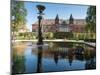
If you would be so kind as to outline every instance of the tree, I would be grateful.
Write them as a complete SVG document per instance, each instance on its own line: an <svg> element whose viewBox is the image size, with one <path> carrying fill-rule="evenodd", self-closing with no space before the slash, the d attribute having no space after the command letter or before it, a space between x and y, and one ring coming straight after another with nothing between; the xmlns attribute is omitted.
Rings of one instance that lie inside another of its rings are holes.
<svg viewBox="0 0 100 75"><path fill-rule="evenodd" d="M91 32L96 32L96 6L90 6L87 10L87 15L86 20L87 26L86 24L86 29Z"/></svg>
<svg viewBox="0 0 100 75"><path fill-rule="evenodd" d="M27 10L25 9L24 2L18 1L16 1L12 0L11 5L11 30L13 31L13 35L14 37L14 32L17 32L21 25L25 25L26 21Z"/></svg>

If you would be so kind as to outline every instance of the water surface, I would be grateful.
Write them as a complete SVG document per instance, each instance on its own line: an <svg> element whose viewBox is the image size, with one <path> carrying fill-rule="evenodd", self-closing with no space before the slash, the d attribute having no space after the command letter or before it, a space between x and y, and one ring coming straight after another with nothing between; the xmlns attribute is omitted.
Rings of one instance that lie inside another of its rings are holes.
<svg viewBox="0 0 100 75"><path fill-rule="evenodd" d="M17 42L17 44L16 42L12 48L12 56L13 54L12 63L12 69L13 73L29 73L50 72L65 71L76 70L80 70L95 69L96 67L96 52L95 50L97 49L88 46L84 44L78 43L66 43L60 42L56 43L52 42L45 42L43 46L37 46L37 44L33 42Z"/></svg>

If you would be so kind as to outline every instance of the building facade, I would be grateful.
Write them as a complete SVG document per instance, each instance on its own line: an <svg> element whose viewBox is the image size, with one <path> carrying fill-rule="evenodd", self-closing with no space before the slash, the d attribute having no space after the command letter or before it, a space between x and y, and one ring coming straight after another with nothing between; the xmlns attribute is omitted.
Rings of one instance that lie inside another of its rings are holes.
<svg viewBox="0 0 100 75"><path fill-rule="evenodd" d="M70 19L65 20L61 19L59 19L58 13L55 18L56 19L44 19L41 21L42 31L43 32L80 32L78 33L83 32L85 31L85 27L86 23L85 19L74 19L72 15L72 13L69 18ZM38 22L37 22L33 24L32 25L32 32L37 32L38 30Z"/></svg>

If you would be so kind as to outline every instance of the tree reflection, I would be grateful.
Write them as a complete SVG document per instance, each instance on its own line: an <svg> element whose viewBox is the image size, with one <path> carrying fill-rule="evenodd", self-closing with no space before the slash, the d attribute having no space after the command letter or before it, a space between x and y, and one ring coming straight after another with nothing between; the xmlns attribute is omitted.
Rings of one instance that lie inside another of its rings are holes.
<svg viewBox="0 0 100 75"><path fill-rule="evenodd" d="M96 62L94 58L90 58L92 59L86 61L85 68L86 69L95 69L96 67Z"/></svg>
<svg viewBox="0 0 100 75"><path fill-rule="evenodd" d="M85 69L95 69L96 67L96 61L95 57L96 59L96 54L95 49L91 50L90 49L87 53L86 51L85 58L86 62L85 67Z"/></svg>
<svg viewBox="0 0 100 75"><path fill-rule="evenodd" d="M25 72L25 59L24 55L17 55L16 51L14 54L13 52L12 63L12 73L13 75L16 74L20 74Z"/></svg>

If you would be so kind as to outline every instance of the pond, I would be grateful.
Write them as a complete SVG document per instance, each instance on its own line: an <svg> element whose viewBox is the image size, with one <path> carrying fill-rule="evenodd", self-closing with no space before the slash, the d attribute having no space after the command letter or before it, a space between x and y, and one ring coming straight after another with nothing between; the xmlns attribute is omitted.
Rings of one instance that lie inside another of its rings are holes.
<svg viewBox="0 0 100 75"><path fill-rule="evenodd" d="M15 74L33 73L52 72L65 71L82 70L95 69L96 67L96 49L88 46L84 44L80 43L75 43L59 42L44 42L44 45L38 46L37 47L37 43L33 42L15 42L17 43L13 43L12 50L12 59L11 63L12 67L12 73Z"/></svg>

